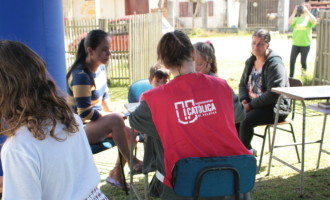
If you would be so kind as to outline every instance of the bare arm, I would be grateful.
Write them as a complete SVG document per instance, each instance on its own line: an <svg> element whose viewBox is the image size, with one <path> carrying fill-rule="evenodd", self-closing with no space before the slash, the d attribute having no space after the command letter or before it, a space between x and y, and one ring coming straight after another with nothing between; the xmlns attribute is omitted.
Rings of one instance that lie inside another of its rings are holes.
<svg viewBox="0 0 330 200"><path fill-rule="evenodd" d="M315 17L309 10L307 7L304 7L304 11L309 17L312 24L316 24L317 21Z"/></svg>
<svg viewBox="0 0 330 200"><path fill-rule="evenodd" d="M295 6L295 7L290 17L289 18L289 25L291 26L293 23L293 21L297 13L297 7L299 6Z"/></svg>
<svg viewBox="0 0 330 200"><path fill-rule="evenodd" d="M103 111L108 112L112 112L113 111L113 107L112 107L110 98L107 98L102 101L102 105Z"/></svg>

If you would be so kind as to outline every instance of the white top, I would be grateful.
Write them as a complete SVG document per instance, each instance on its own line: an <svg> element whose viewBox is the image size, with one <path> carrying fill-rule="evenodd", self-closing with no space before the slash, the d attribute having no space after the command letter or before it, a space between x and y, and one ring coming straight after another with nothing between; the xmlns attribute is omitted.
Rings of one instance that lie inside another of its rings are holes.
<svg viewBox="0 0 330 200"><path fill-rule="evenodd" d="M15 136L9 138L5 143L1 152L1 156L4 173L3 200L79 200L87 198L93 188L97 187L100 181L100 177L94 162L89 144L80 117L76 115L74 116L79 123L79 132L75 133L70 136L63 130L64 124L58 124L56 128L56 135L61 138L67 138L63 141L58 141L48 135L44 140L37 140L25 126L20 128L17 132Z"/></svg>
<svg viewBox="0 0 330 200"><path fill-rule="evenodd" d="M272 90L271 91L281 95L287 96L286 97L298 100L304 100L323 99L330 99L330 86L303 86L299 87L286 87L272 88Z"/></svg>

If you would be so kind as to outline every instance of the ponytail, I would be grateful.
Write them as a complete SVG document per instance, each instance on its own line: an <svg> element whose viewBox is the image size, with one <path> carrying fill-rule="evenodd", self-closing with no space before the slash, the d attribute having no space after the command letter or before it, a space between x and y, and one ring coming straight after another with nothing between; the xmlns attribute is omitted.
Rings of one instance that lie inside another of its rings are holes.
<svg viewBox="0 0 330 200"><path fill-rule="evenodd" d="M85 38L83 38L80 42L78 46L78 49L76 54L76 58L69 71L67 74L66 79L68 80L72 72L73 71L77 68L79 67L83 69L86 71L84 68L88 68L87 67L85 63L85 59L86 61L87 54L84 43L85 43Z"/></svg>
<svg viewBox="0 0 330 200"><path fill-rule="evenodd" d="M102 30L91 30L87 35L87 36L80 41L77 52L75 61L74 62L66 76L67 80L68 80L73 71L78 68L82 69L90 78L93 83L94 87L95 85L94 78L91 73L86 64L87 52L87 48L89 47L94 50L95 50L98 45L100 45L100 44L105 37L110 36L110 35Z"/></svg>

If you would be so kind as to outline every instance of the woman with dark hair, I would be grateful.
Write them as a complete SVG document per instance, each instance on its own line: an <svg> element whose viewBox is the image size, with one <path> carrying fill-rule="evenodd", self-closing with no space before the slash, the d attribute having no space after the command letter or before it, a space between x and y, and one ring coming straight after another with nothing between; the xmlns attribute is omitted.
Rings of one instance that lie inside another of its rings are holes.
<svg viewBox="0 0 330 200"><path fill-rule="evenodd" d="M90 144L102 142L105 138L112 137L114 140L125 160L125 161L129 162L130 129L124 125L124 114L112 112L110 97L108 93L107 78L105 64L107 64L110 58L111 52L111 38L109 34L101 30L92 30L79 44L76 60L67 74L67 78L68 86L67 90L69 103L79 115L82 119L85 126L85 130ZM106 181L110 184L120 188L124 188L122 174L120 166L120 160L119 157L113 170L109 174ZM137 172L142 170L142 162L135 158L134 159L134 168Z"/></svg>
<svg viewBox="0 0 330 200"><path fill-rule="evenodd" d="M254 132L254 127L263 124L273 123L277 108L276 107L277 100L279 95L271 92L271 88L276 87L288 87L289 85L285 67L280 56L270 49L269 49L271 37L268 31L264 29L259 29L253 33L251 46L252 50L252 56L245 61L245 66L239 85L239 97L247 113L244 121L237 125L240 138L245 146L256 155L256 151L252 149L251 142ZM289 113L289 101L286 99L282 99L280 108L280 114L279 121L283 121Z"/></svg>
<svg viewBox="0 0 330 200"><path fill-rule="evenodd" d="M152 170L157 170L156 174L150 184L151 196L159 197L162 199L190 199L178 195L172 190L175 177L172 176L175 163L182 158L193 157L206 157L251 154L244 146L239 139L235 127L232 96L232 91L224 79L199 73L196 74L193 57L194 49L188 36L181 31L177 31L166 33L159 42L157 49L158 59L170 72L175 77L169 83L152 89L144 93L141 98L140 104L130 116L129 119L131 126L139 131L148 135L148 141L151 137L153 143L145 150L144 161L144 171L148 172ZM153 164L147 163L146 161L152 162Z"/></svg>
<svg viewBox="0 0 330 200"><path fill-rule="evenodd" d="M307 69L307 63L306 65L307 57L309 52L312 39L312 30L315 26L317 21L313 14L310 11L310 6L308 2L307 2L302 5L296 6L293 11L289 19L289 26L293 29L292 38L292 47L290 57L290 78L294 77L295 64L298 54L300 54L301 60L302 72L303 76Z"/></svg>
<svg viewBox="0 0 330 200"><path fill-rule="evenodd" d="M49 200L70 199L107 199L97 187L101 180L94 162L80 116L74 114L64 97L58 95L58 90L55 84L48 75L45 62L33 51L21 42L8 41L0 41L0 104L1 108L0 115L1 122L0 127L1 134L6 135L6 140L1 151L1 159L4 172L3 199L33 199L38 200L45 199Z"/></svg>

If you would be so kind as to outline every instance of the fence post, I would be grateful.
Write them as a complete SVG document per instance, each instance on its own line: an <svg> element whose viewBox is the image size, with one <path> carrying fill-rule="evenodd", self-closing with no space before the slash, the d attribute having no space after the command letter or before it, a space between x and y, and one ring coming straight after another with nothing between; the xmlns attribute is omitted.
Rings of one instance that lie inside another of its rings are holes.
<svg viewBox="0 0 330 200"><path fill-rule="evenodd" d="M109 32L109 24L108 26L109 23L107 22L110 22L106 19L99 19L99 28L104 31L107 32Z"/></svg>
<svg viewBox="0 0 330 200"><path fill-rule="evenodd" d="M288 27L289 11L289 0L279 0L278 7L278 29L280 33L286 33L284 32L288 31Z"/></svg>
<svg viewBox="0 0 330 200"><path fill-rule="evenodd" d="M240 30L245 31L247 28L247 0L240 0L240 4L239 23Z"/></svg>
<svg viewBox="0 0 330 200"><path fill-rule="evenodd" d="M330 12L325 11L321 11L319 14L320 20L317 29L317 44L316 57L314 71L313 85L325 85L330 84L330 71L329 67L330 61L330 43L329 34L328 30L330 29Z"/></svg>

